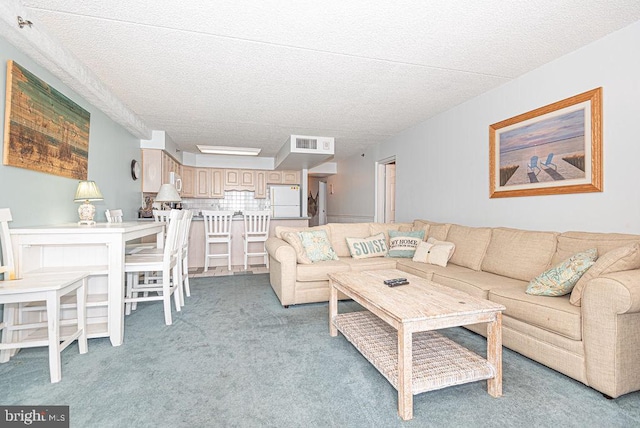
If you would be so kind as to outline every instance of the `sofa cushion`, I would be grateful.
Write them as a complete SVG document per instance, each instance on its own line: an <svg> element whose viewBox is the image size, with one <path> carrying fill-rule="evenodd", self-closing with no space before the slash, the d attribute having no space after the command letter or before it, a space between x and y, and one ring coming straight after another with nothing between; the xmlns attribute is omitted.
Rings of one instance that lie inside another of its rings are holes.
<svg viewBox="0 0 640 428"><path fill-rule="evenodd" d="M376 258L357 259L349 258L342 258L341 261L350 266L351 271L357 272L362 271L368 270L391 269L396 269L396 259L387 257L378 257Z"/></svg>
<svg viewBox="0 0 640 428"><path fill-rule="evenodd" d="M424 237L424 231L411 231L403 232L391 230L389 234L390 239L388 255L390 257L401 257L412 258L419 243L423 241Z"/></svg>
<svg viewBox="0 0 640 428"><path fill-rule="evenodd" d="M617 248L609 251L600 257L588 271L580 278L571 292L570 301L573 305L580 306L582 293L588 281L599 276L619 271L628 270L640 269L640 244L636 242L632 244Z"/></svg>
<svg viewBox="0 0 640 428"><path fill-rule="evenodd" d="M365 238L346 238L347 244L348 245L351 257L355 259L359 259L375 257L382 257L387 254L388 250L384 233L378 233L378 234Z"/></svg>
<svg viewBox="0 0 640 428"><path fill-rule="evenodd" d="M541 232L504 228L493 228L491 239L481 266L482 271L493 273L528 282L547 269L550 265L551 258L555 254L557 233L553 232Z"/></svg>
<svg viewBox="0 0 640 428"><path fill-rule="evenodd" d="M570 304L568 295L554 298L530 295L525 293L526 284L518 287L498 288L489 291L489 300L504 305L507 309L502 313L505 315L574 340L581 340L581 317L580 308Z"/></svg>
<svg viewBox="0 0 640 428"><path fill-rule="evenodd" d="M286 242L293 247L296 253L297 263L306 264L311 264L312 262L307 255L307 254L298 234L299 233L294 232L282 232L282 239Z"/></svg>
<svg viewBox="0 0 640 428"><path fill-rule="evenodd" d="M346 241L346 237L359 238L365 238L370 236L370 223L329 223L329 227L331 231L330 238L332 245L338 257L350 257L349 249Z"/></svg>
<svg viewBox="0 0 640 428"><path fill-rule="evenodd" d="M414 220L412 230L425 230L425 241L430 237L441 241L445 241L450 225L450 224L441 223L433 222L426 220Z"/></svg>
<svg viewBox="0 0 640 428"><path fill-rule="evenodd" d="M553 297L562 296L570 293L575 285L583 274L594 264L597 257L597 250L595 248L575 254L563 262L544 272L532 280L530 282L526 290L527 294Z"/></svg>
<svg viewBox="0 0 640 428"><path fill-rule="evenodd" d="M451 258L455 250L455 244L448 242L435 240L434 238L430 238L427 242L421 242L416 249L412 260L418 262L438 265L446 268L448 262Z"/></svg>
<svg viewBox="0 0 640 428"><path fill-rule="evenodd" d="M370 229L369 234L371 236L383 233L385 237L387 248L389 247L389 230L406 231L412 230L412 223L374 223L369 224Z"/></svg>
<svg viewBox="0 0 640 428"><path fill-rule="evenodd" d="M455 244L455 251L450 261L455 264L473 269L477 271L481 268L482 261L484 257L491 238L491 228L476 228L452 224L449 228L446 240Z"/></svg>
<svg viewBox="0 0 640 428"><path fill-rule="evenodd" d="M282 234L285 232L293 232L297 233L303 231L309 231L324 230L327 234L327 235L331 240L330 228L326 225L321 226L309 227L300 226L302 227L296 227L276 226L274 230L275 237L282 239Z"/></svg>
<svg viewBox="0 0 640 428"><path fill-rule="evenodd" d="M487 299L490 290L501 288L511 288L515 287L522 288L524 292L527 282L486 272L472 270L472 269L461 267L456 271L449 269L458 265L450 264L438 272L434 272L433 281L443 284L472 295L479 298Z"/></svg>
<svg viewBox="0 0 640 428"><path fill-rule="evenodd" d="M565 232L558 236L557 250L552 259L552 264L559 263L577 252L584 251L590 248L596 248L599 255L603 255L612 250L636 242L640 242L640 235L609 233L573 232Z"/></svg>
<svg viewBox="0 0 640 428"><path fill-rule="evenodd" d="M317 281L328 280L328 274L333 273L350 271L350 265L340 260L333 260L329 261L322 261L306 265L299 264L295 267L297 272L296 281L301 282Z"/></svg>
<svg viewBox="0 0 640 428"><path fill-rule="evenodd" d="M309 259L313 262L333 260L337 260L338 258L328 238L327 233L323 230L318 230L314 231L308 231L298 232L302 244Z"/></svg>

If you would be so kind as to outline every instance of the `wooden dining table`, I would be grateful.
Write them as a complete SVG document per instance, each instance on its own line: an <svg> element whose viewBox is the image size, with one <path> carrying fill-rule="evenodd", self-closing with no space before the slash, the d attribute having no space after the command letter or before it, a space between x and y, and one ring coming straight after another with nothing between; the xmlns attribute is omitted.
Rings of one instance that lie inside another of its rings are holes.
<svg viewBox="0 0 640 428"><path fill-rule="evenodd" d="M125 279L124 270L126 243L150 236L156 236L154 245L162 246L165 226L164 222L144 221L116 223L100 223L90 226L73 223L45 226L18 228L10 230L14 253L17 278L26 273L35 273L43 270L54 271L86 270L92 272L87 299L87 329L89 338L108 337L114 347L121 345L124 339L124 299Z"/></svg>

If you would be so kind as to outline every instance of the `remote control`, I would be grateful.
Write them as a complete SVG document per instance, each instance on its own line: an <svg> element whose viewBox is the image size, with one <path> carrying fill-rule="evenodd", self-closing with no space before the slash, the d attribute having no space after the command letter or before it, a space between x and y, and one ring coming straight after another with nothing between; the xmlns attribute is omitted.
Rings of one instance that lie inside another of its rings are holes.
<svg viewBox="0 0 640 428"><path fill-rule="evenodd" d="M393 284L399 282L407 281L407 279L405 278L397 278L393 279L383 280L384 284L388 285Z"/></svg>
<svg viewBox="0 0 640 428"><path fill-rule="evenodd" d="M406 280L402 281L398 281L393 283L388 284L389 287L393 287L403 285L409 284L410 283Z"/></svg>

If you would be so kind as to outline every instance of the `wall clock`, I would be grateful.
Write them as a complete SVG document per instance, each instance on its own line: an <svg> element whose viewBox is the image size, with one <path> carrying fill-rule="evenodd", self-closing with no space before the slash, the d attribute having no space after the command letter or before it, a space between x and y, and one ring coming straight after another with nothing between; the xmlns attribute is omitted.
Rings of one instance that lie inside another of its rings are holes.
<svg viewBox="0 0 640 428"><path fill-rule="evenodd" d="M133 179L133 180L137 180L140 176L141 172L141 169L138 161L134 159L134 160L131 161L131 175Z"/></svg>

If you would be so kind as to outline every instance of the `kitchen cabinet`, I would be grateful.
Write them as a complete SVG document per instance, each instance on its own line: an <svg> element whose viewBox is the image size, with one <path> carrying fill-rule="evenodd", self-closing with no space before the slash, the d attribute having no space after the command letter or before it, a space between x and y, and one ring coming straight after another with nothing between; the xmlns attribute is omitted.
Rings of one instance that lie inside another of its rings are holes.
<svg viewBox="0 0 640 428"><path fill-rule="evenodd" d="M196 168L196 175L195 198L209 198L211 193L210 176L210 172L208 168Z"/></svg>
<svg viewBox="0 0 640 428"><path fill-rule="evenodd" d="M161 185L165 183L170 183L169 179L170 172L174 172L180 175L181 165L174 159L163 151L154 149L142 149L142 167L143 171L142 180L142 192L157 193Z"/></svg>
<svg viewBox="0 0 640 428"><path fill-rule="evenodd" d="M300 184L300 171L284 170L286 171L267 171L267 184Z"/></svg>
<svg viewBox="0 0 640 428"><path fill-rule="evenodd" d="M240 190L255 191L255 170L231 169L224 169L225 176L224 185L225 190Z"/></svg>
<svg viewBox="0 0 640 428"><path fill-rule="evenodd" d="M210 196L213 198L224 198L224 193L225 189L224 184L224 170L220 169L211 169L210 172Z"/></svg>
<svg viewBox="0 0 640 428"><path fill-rule="evenodd" d="M281 184L282 180L282 172L280 171L267 171L267 183L270 184Z"/></svg>
<svg viewBox="0 0 640 428"><path fill-rule="evenodd" d="M188 198L196 196L196 187L197 183L196 174L196 168L191 167L187 166L182 166L182 171L181 175L182 181L182 189L181 196Z"/></svg>
<svg viewBox="0 0 640 428"><path fill-rule="evenodd" d="M254 197L257 199L266 199L266 177L267 173L264 171L255 171L255 188Z"/></svg>
<svg viewBox="0 0 640 428"><path fill-rule="evenodd" d="M300 171L282 171L282 184L300 184Z"/></svg>

